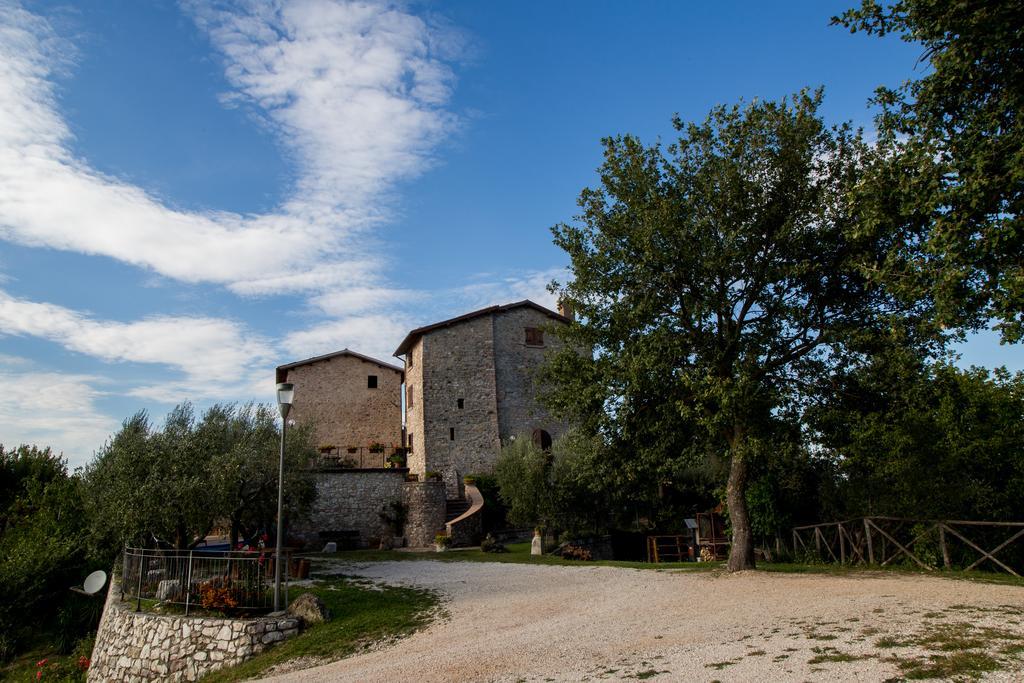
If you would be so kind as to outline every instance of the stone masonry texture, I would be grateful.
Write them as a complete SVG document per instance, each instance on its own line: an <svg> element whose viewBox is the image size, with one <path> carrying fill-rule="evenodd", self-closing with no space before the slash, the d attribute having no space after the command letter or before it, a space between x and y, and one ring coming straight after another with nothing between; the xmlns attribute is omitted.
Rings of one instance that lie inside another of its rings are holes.
<svg viewBox="0 0 1024 683"><path fill-rule="evenodd" d="M316 432L317 445L322 448L328 446L339 448L365 447L375 442L397 447L401 445L401 411L400 396L402 380L402 372L349 355L337 355L326 359L291 368L287 371L287 381L295 385L294 403L288 418L299 424L314 424ZM377 388L368 388L369 375L377 376Z"/></svg>
<svg viewBox="0 0 1024 683"><path fill-rule="evenodd" d="M409 509L409 514L405 529L405 534L409 547L426 547L433 545L435 535L445 531L445 484L437 481L427 481L423 482L405 482L404 497Z"/></svg>
<svg viewBox="0 0 1024 683"><path fill-rule="evenodd" d="M553 419L537 402L534 377L546 354L558 348L560 343L550 329L562 323L531 307L517 307L480 316L425 332L407 353L413 362L406 367L406 381L415 398L407 410L407 430L412 436L414 449L408 464L412 472L438 471L443 477L449 499L458 497L462 476L492 472L502 444L513 437L530 437L534 429L544 429L554 438L565 432L566 425ZM544 346L526 345L526 328L544 329Z"/></svg>
<svg viewBox="0 0 1024 683"><path fill-rule="evenodd" d="M88 681L195 681L209 672L245 661L276 643L298 634L300 625L297 618L233 619L165 616L132 611L134 606L121 602L119 582L112 579L92 654Z"/></svg>
<svg viewBox="0 0 1024 683"><path fill-rule="evenodd" d="M379 514L383 509L392 514L390 507L391 502L404 501L403 494L406 469L396 470L349 470L338 472L320 472L313 474L318 494L309 518L292 524L291 535L302 539L308 547L318 549L322 546L319 531L358 530L362 547L372 547L379 543L381 537L393 535L391 530Z"/></svg>

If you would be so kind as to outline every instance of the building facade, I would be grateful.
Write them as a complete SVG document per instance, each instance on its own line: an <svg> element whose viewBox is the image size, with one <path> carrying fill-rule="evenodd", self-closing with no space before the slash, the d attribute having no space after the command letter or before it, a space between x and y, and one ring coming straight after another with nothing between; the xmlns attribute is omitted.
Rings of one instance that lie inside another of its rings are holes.
<svg viewBox="0 0 1024 683"><path fill-rule="evenodd" d="M553 333L553 326L568 324L570 318L528 301L491 307L413 330L398 347L394 356L404 358L406 377L406 417L408 464L412 473L440 472L450 498L458 498L462 476L492 472L502 444L513 438L530 438L545 446L566 430L566 424L553 419L537 401L534 378L546 355L560 347L560 341Z"/></svg>
<svg viewBox="0 0 1024 683"><path fill-rule="evenodd" d="M403 368L345 349L338 352L291 363L277 368L277 382L292 382L295 386L294 402L289 417L298 424L313 425L320 450L335 449L344 452L351 448L364 449L378 443L393 448L402 446L402 428L401 389L403 382Z"/></svg>

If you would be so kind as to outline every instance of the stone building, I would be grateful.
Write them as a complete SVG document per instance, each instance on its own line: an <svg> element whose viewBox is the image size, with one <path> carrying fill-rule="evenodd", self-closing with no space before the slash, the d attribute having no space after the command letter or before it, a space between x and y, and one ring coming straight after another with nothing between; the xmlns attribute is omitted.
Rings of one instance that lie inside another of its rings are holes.
<svg viewBox="0 0 1024 683"><path fill-rule="evenodd" d="M277 369L277 380L295 383L295 400L290 417L300 424L314 422L322 450L340 450L339 459L321 458L314 475L319 495L310 519L297 521L291 531L311 545L333 538L359 537L359 545L374 545L389 534L388 513L397 505L404 506L408 516L403 535L410 545L428 545L439 531L453 537L458 545L477 542L483 500L476 488L462 483L466 475L492 473L502 444L514 438L530 438L545 448L568 427L553 418L537 403L533 377L547 354L561 345L552 327L570 322L566 311L555 312L529 301L493 306L412 330L394 353L405 362L402 369L349 350L284 365ZM368 464L347 459L346 453L374 443L406 451L406 467L396 467L379 459ZM405 421L401 409L404 385ZM443 481L434 481L431 474L438 473Z"/></svg>
<svg viewBox="0 0 1024 683"><path fill-rule="evenodd" d="M568 323L568 317L527 300L511 304L494 306L412 330L395 351L395 356L405 358L407 443L409 471L422 475L432 471L442 474L449 498L458 498L463 475L491 473L503 442L519 437L531 438L546 448L567 426L553 419L537 402L533 376L547 353L561 346L551 327Z"/></svg>
<svg viewBox="0 0 1024 683"><path fill-rule="evenodd" d="M354 448L359 456L372 445L382 444L390 449L402 446L401 388L403 381L403 369L350 350L345 350L284 365L277 368L277 382L292 382L295 386L295 397L289 418L300 424L314 424L317 442L322 451L335 451L343 454Z"/></svg>

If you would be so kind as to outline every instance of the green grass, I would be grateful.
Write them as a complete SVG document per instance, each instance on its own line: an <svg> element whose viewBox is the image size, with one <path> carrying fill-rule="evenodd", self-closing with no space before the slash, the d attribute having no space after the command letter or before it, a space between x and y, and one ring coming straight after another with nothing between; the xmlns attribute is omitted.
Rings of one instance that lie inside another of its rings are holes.
<svg viewBox="0 0 1024 683"><path fill-rule="evenodd" d="M724 562L674 562L654 564L645 562L608 560L586 561L569 560L551 556L531 556L529 542L507 544L508 553L484 553L477 548L457 549L442 553L430 551L387 551L371 550L345 551L329 554L316 554L312 556L351 562L402 561L428 560L446 562L490 562L568 566L603 566L638 569L704 572L724 570ZM886 567L854 565L778 563L763 563L758 563L758 569L768 572L866 577L889 574L925 576L1008 585L1024 586L1024 578L990 572L976 571L967 572L948 570L925 571L915 567Z"/></svg>
<svg viewBox="0 0 1024 683"><path fill-rule="evenodd" d="M981 674L1002 669L1002 664L995 658L987 654L974 651L953 652L946 655L932 655L927 658L917 658L898 661L898 666L902 674L909 680L935 679L978 678Z"/></svg>
<svg viewBox="0 0 1024 683"><path fill-rule="evenodd" d="M325 662L339 659L366 647L379 640L407 635L429 623L436 612L439 602L437 595L428 591L401 587L379 586L372 589L348 579L333 579L316 583L309 591L320 597L331 611L332 617L330 621L313 626L295 638L283 642L254 658L234 667L214 672L203 678L204 682L236 681L253 677L272 666L300 657L313 657ZM298 589L294 596L307 591Z"/></svg>
<svg viewBox="0 0 1024 683"><path fill-rule="evenodd" d="M699 563L693 562L676 562L655 564L643 562L606 560L585 561L571 560L549 555L535 556L530 554L531 543L526 542L506 544L507 553L485 553L477 548L456 549L440 553L429 551L391 551L369 550L345 551L328 554L317 554L313 557L351 562L401 561L415 561L428 560L446 562L488 562L569 566L603 566L638 569L708 571L719 569L724 565L720 562Z"/></svg>

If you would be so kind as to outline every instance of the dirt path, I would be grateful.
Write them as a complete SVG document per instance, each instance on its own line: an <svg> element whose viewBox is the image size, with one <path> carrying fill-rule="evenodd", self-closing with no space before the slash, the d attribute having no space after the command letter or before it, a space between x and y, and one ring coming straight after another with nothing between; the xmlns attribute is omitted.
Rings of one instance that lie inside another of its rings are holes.
<svg viewBox="0 0 1024 683"><path fill-rule="evenodd" d="M1024 588L882 573L847 576L770 574L751 571L735 575L606 568L408 561L344 566L343 572L386 582L434 588L445 595L449 618L393 646L311 669L275 677L279 681L415 681L565 681L643 679L674 681L796 681L815 680L884 681L902 675L892 656L932 664L928 656L947 657L971 646L955 637L984 638L986 650L996 656L1000 669L983 674L986 680L1024 680Z"/></svg>

